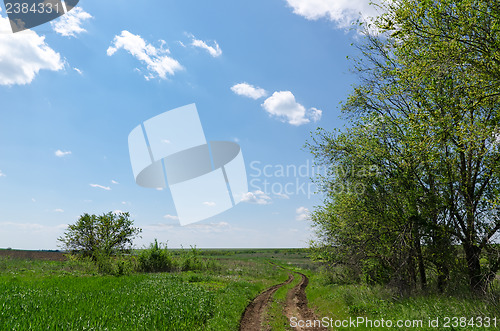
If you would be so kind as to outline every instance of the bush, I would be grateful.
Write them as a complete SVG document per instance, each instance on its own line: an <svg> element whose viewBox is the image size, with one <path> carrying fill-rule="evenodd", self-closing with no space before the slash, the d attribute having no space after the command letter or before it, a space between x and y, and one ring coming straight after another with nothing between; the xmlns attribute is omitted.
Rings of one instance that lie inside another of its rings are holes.
<svg viewBox="0 0 500 331"><path fill-rule="evenodd" d="M145 272L166 272L174 270L176 264L171 255L168 251L166 243L163 245L155 239L154 243L150 244L149 248L145 249L141 251L138 257L139 266L139 270Z"/></svg>
<svg viewBox="0 0 500 331"><path fill-rule="evenodd" d="M133 273L137 268L136 264L137 264L134 256L128 256L124 255L120 256L109 256L103 253L97 253L95 257L94 261L97 266L98 272L101 274L118 276L127 275Z"/></svg>
<svg viewBox="0 0 500 331"><path fill-rule="evenodd" d="M181 264L181 270L184 271L204 270L203 262L199 257L199 252L196 248L196 247L191 246L191 248L189 252L184 255Z"/></svg>

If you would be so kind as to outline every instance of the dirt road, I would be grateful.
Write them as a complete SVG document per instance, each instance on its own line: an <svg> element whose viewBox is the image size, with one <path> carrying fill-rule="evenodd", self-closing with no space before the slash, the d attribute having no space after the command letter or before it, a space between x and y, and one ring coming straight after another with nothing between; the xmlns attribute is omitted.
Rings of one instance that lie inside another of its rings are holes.
<svg viewBox="0 0 500 331"><path fill-rule="evenodd" d="M256 297L252 301L246 308L242 316L240 323L240 331L253 331L270 330L262 326L267 310L267 308L270 303L275 292L281 287L291 283L295 278L292 272L301 277L301 281L287 293L287 297L285 306L282 310L289 320L294 316L297 320L305 321L309 320L313 321L318 319L312 310L308 307L308 302L305 290L309 282L308 278L304 274L287 270L289 277L285 282L271 286ZM311 331L328 330L320 327L312 328L301 328L297 326L294 330L313 330ZM282 266L274 265L280 268L284 269Z"/></svg>

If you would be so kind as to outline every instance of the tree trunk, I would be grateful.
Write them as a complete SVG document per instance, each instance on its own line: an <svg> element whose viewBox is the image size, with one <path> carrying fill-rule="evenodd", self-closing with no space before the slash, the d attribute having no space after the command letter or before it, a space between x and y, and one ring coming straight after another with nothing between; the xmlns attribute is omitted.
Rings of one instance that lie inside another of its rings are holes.
<svg viewBox="0 0 500 331"><path fill-rule="evenodd" d="M470 290L476 293L483 291L483 285L484 281L481 273L480 258L481 249L473 244L464 243L464 248L466 259L468 271L469 282Z"/></svg>

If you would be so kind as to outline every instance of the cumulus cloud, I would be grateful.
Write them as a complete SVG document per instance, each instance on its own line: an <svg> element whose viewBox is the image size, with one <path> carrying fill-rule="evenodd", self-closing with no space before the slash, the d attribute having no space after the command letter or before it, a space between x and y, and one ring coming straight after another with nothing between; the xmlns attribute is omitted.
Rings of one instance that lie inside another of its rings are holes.
<svg viewBox="0 0 500 331"><path fill-rule="evenodd" d="M111 183L116 185L120 183L114 180L111 180Z"/></svg>
<svg viewBox="0 0 500 331"><path fill-rule="evenodd" d="M320 120L322 116L322 110L320 110L314 107L311 108L307 110L306 116L310 118L313 122L316 122Z"/></svg>
<svg viewBox="0 0 500 331"><path fill-rule="evenodd" d="M54 152L55 156L59 157L63 157L69 155L73 154L72 153L71 151L63 151L59 149Z"/></svg>
<svg viewBox="0 0 500 331"><path fill-rule="evenodd" d="M242 202L264 205L270 204L272 201L270 197L262 191L258 190L257 191L251 192L247 192L243 197Z"/></svg>
<svg viewBox="0 0 500 331"><path fill-rule="evenodd" d="M194 35L189 35L192 39L191 45L199 48L204 49L213 57L217 57L221 55L222 53L222 49L221 51L220 47L216 41L213 41L213 46L208 45L207 42L195 38Z"/></svg>
<svg viewBox="0 0 500 331"><path fill-rule="evenodd" d="M44 36L40 36L35 32L31 30L27 30L19 33L0 33L0 85L23 85L31 83L40 70L45 70L58 71L64 68L64 62L61 58L60 54L56 52L46 44ZM10 24L7 18L0 17L0 31L7 31L11 30Z"/></svg>
<svg viewBox="0 0 500 331"><path fill-rule="evenodd" d="M145 63L149 72L145 77L148 80L157 77L161 79L166 79L168 75L173 76L178 71L182 70L183 66L176 60L169 56L170 52L168 49L163 49L164 42L162 40L162 46L158 48L146 42L141 36L132 34L129 31L123 30L120 35L115 36L111 46L107 49L107 55L110 56L114 55L119 49L124 49L141 62Z"/></svg>
<svg viewBox="0 0 500 331"><path fill-rule="evenodd" d="M55 209L54 208L54 212L62 213L65 211L63 209L59 208Z"/></svg>
<svg viewBox="0 0 500 331"><path fill-rule="evenodd" d="M208 202L203 202L203 206L204 205L211 207L216 206L216 203L215 202L207 201Z"/></svg>
<svg viewBox="0 0 500 331"><path fill-rule="evenodd" d="M235 85L231 87L231 89L235 94L251 98L255 100L267 96L267 91L259 87L255 87L245 82L244 83L240 83Z"/></svg>
<svg viewBox="0 0 500 331"><path fill-rule="evenodd" d="M278 92L274 92L272 96L266 99L262 105L261 105L268 114L292 125L297 126L309 123L311 120L315 122L321 118L322 111L316 108L312 108L306 111L306 108L295 100L295 96L289 91L280 91Z"/></svg>
<svg viewBox="0 0 500 331"><path fill-rule="evenodd" d="M5 175L0 169L0 177L6 177L6 173Z"/></svg>
<svg viewBox="0 0 500 331"><path fill-rule="evenodd" d="M89 184L91 187L98 188L109 191L110 190L112 189L108 186L104 186L97 184Z"/></svg>
<svg viewBox="0 0 500 331"><path fill-rule="evenodd" d="M51 25L55 32L68 37L76 37L76 35L86 31L82 26L83 22L93 17L88 13L84 11L81 7L75 7L70 11L56 20L55 21L51 21Z"/></svg>
<svg viewBox="0 0 500 331"><path fill-rule="evenodd" d="M299 221L304 221L308 219L310 214L310 211L305 207L300 207L296 209L296 220Z"/></svg>
<svg viewBox="0 0 500 331"><path fill-rule="evenodd" d="M169 220L175 220L175 221L179 220L178 216L167 214L162 217Z"/></svg>
<svg viewBox="0 0 500 331"><path fill-rule="evenodd" d="M380 3L380 1L368 0L287 0L288 5L292 8L294 13L304 17L309 20L317 20L323 18L325 18L336 23L338 28L348 28L355 22L358 20L369 22L371 17L375 17L378 15L376 7L370 4L371 2Z"/></svg>

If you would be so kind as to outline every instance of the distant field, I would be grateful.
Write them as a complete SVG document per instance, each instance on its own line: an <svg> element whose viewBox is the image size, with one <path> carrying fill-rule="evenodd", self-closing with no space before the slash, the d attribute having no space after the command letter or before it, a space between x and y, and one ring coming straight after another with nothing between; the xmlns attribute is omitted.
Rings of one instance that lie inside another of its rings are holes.
<svg viewBox="0 0 500 331"><path fill-rule="evenodd" d="M50 251L40 251L20 250L4 249L0 249L0 257L8 257L20 259L31 259L44 260L59 261L63 261L67 259L62 252Z"/></svg>

